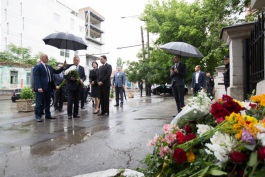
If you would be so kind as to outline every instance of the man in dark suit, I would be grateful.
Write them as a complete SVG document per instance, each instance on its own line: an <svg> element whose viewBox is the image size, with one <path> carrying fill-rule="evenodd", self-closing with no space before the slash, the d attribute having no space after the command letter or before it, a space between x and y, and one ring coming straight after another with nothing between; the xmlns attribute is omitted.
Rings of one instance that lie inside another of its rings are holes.
<svg viewBox="0 0 265 177"><path fill-rule="evenodd" d="M110 78L112 71L112 67L111 65L107 63L107 57L104 55L100 57L100 62L103 64L99 67L98 74L98 83L100 91L100 101L101 113L97 115L101 116L104 115L109 115L109 99L111 82Z"/></svg>
<svg viewBox="0 0 265 177"><path fill-rule="evenodd" d="M203 89L204 91L206 88L206 77L205 72L204 72L199 69L201 68L200 65L197 65L195 68L195 72L193 74L191 84L191 91L193 91L194 96L196 96L198 92L199 91Z"/></svg>
<svg viewBox="0 0 265 177"><path fill-rule="evenodd" d="M170 73L171 83L173 95L174 95L178 111L178 113L180 112L185 105L184 103L185 87L185 78L187 74L186 66L185 64L181 62L181 56L179 55L175 55L173 58L174 65L171 68Z"/></svg>
<svg viewBox="0 0 265 177"><path fill-rule="evenodd" d="M84 81L86 80L85 72L83 67L79 65L80 61L80 60L79 56L75 55L73 59L73 64L68 66L67 68L69 68L74 65L76 66L76 69L79 75L80 79L79 83L77 83L77 78L69 76L66 76L66 82L67 80L66 88L68 95L68 102L67 107L68 119L72 119L72 117L76 118L80 118L80 115L78 115L79 109L79 95L83 88L82 86ZM74 104L74 108L73 110L73 106Z"/></svg>
<svg viewBox="0 0 265 177"><path fill-rule="evenodd" d="M123 103L124 101L123 97L125 86L126 77L124 72L121 71L121 67L119 66L117 67L117 71L114 75L113 82L113 88L115 88L115 90L116 104L114 105L115 107L119 106L119 99L121 99L120 106L123 107Z"/></svg>
<svg viewBox="0 0 265 177"><path fill-rule="evenodd" d="M58 74L54 74L53 77L54 77L54 81L56 89L54 91L54 110L57 111L62 112L63 110L63 105L65 94L65 86L59 87L59 85L63 82L64 78L64 72L62 72ZM62 67L62 64L59 63L58 65L58 69Z"/></svg>
<svg viewBox="0 0 265 177"><path fill-rule="evenodd" d="M33 73L34 71L34 89L36 93L35 115L37 123L42 121L41 116L41 105L44 99L45 119L55 119L55 118L51 116L50 107L51 94L53 90L55 87L52 75L53 76L54 73L59 73L63 71L63 67L58 70L53 69L51 66L47 65L48 61L48 57L46 54L42 54L40 58L41 59L41 63L35 67L34 68Z"/></svg>

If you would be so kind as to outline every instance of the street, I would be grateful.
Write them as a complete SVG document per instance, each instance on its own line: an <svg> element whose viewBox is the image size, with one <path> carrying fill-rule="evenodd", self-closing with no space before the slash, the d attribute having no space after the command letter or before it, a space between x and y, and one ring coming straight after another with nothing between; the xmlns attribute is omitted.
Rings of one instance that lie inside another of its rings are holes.
<svg viewBox="0 0 265 177"><path fill-rule="evenodd" d="M19 176L20 177L46 177L50 176L63 177L73 176L83 174L115 168L125 168L134 169L144 166L140 161L143 160L146 154L152 152L152 148L147 146L148 140L153 138L154 134L162 132L163 124L168 123L172 120L172 115L176 114L176 106L173 97L167 96L140 97L136 94L135 98L128 98L127 102L125 101L123 108L114 108L115 100L110 101L110 113L109 117L100 117L94 114L91 103L88 103L85 110L80 111L81 118L68 120L66 110L66 105L64 105L64 113L54 113L53 108L51 109L52 115L56 117L56 120L46 120L40 124L35 121L33 112L25 113L17 113L16 108L16 103L12 103L10 100L0 101L0 163L0 176L7 177Z"/></svg>

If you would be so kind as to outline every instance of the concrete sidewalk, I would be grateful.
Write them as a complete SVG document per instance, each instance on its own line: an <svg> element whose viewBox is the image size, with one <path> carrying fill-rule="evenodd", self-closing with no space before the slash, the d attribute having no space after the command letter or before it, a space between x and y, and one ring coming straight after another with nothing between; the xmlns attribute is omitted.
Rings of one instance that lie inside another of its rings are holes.
<svg viewBox="0 0 265 177"><path fill-rule="evenodd" d="M0 101L3 100L10 100L11 101L12 94L0 94Z"/></svg>

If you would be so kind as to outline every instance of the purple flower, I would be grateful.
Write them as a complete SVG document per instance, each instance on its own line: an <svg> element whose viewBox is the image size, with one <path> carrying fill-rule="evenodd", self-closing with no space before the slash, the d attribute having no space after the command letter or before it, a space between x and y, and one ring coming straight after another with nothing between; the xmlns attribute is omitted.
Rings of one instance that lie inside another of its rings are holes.
<svg viewBox="0 0 265 177"><path fill-rule="evenodd" d="M254 145L256 144L255 138L244 128L243 130L242 137L241 139L249 144Z"/></svg>

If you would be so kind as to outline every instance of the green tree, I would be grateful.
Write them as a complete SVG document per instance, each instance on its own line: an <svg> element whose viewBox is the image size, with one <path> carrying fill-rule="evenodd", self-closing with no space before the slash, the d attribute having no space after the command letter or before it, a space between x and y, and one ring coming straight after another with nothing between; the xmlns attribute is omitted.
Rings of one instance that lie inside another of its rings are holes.
<svg viewBox="0 0 265 177"><path fill-rule="evenodd" d="M146 29L151 33L158 34L159 38L155 41L155 45L152 49L150 59L147 64L153 67L144 74L148 75L150 71L152 75L149 81L153 83L169 83L169 70L172 64L172 54L167 53L159 48L160 45L173 41L181 41L186 42L195 46L203 53L204 57L203 59L199 58L190 58L184 57L182 61L187 65L188 73L186 81L189 81L196 65L200 64L203 70L213 72L216 66L221 65L223 56L228 54L228 46L223 43L219 36L223 27L228 26L237 22L242 21L238 15L249 1L249 0L242 1L236 0L198 0L193 3L189 4L184 1L170 0L169 1L160 3L159 0L153 0L151 3L147 4L143 13L140 19L146 23ZM138 69L143 66L136 67L134 62L132 69ZM129 71L134 74L141 74L137 72ZM143 61L139 61L140 64Z"/></svg>

